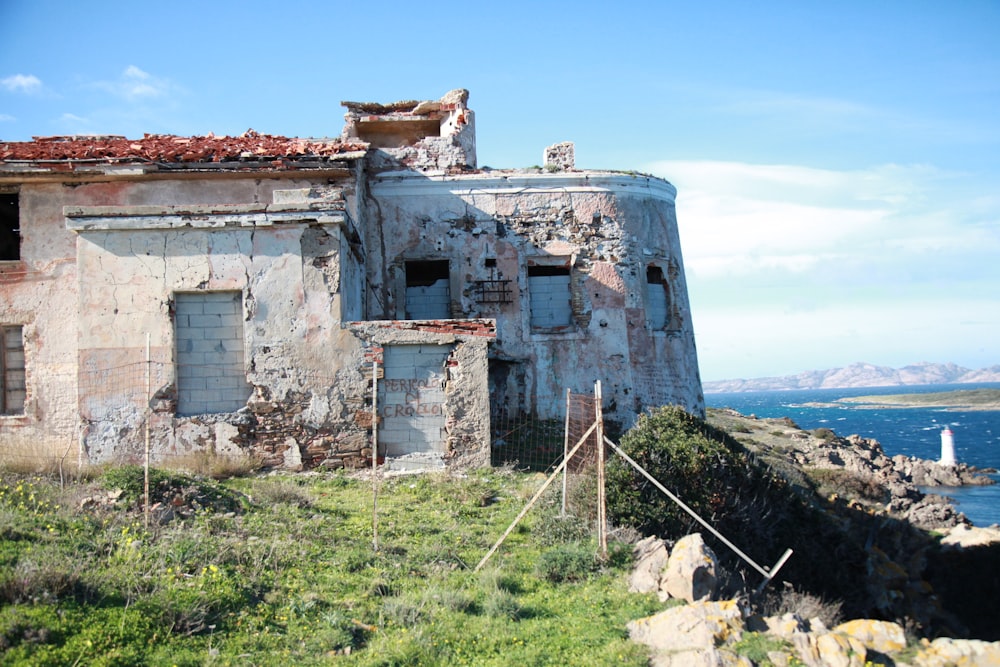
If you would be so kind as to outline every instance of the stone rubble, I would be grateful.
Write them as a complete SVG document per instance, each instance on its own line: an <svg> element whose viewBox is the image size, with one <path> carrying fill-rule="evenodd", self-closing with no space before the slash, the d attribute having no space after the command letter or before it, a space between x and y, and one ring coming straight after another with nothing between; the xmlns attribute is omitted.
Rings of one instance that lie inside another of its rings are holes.
<svg viewBox="0 0 1000 667"><path fill-rule="evenodd" d="M651 648L650 666L665 667L755 665L746 657L737 653L737 645L747 633L765 634L780 642L784 648L767 653L772 665L804 664L808 667L865 667L869 665L894 665L898 667L983 667L1000 665L1000 642L945 638L921 640L917 646L908 647L904 627L892 622L872 619L853 619L828 630L821 622L805 620L793 614L776 617L746 616L736 600L704 600L673 608L628 623L629 638Z"/></svg>
<svg viewBox="0 0 1000 667"><path fill-rule="evenodd" d="M725 666L752 667L755 663L739 653L737 645L747 633L767 635L784 648L768 652L768 661L774 666L803 664L809 667L863 667L883 664L901 667L1000 666L1000 642L948 638L922 639L918 646L908 645L906 633L900 624L879 619L852 619L829 628L819 618L805 619L794 612L775 617L752 614L735 599L716 600L715 556L696 532L678 540L671 551L664 540L650 535L634 545L635 564L629 580L629 590L638 593L657 594L660 600L683 599L687 603L629 623L627 627L630 639L651 648L650 665L654 667ZM958 545L964 536L976 535L979 541L991 537L1000 541L1000 529L980 531L959 524L945 539Z"/></svg>

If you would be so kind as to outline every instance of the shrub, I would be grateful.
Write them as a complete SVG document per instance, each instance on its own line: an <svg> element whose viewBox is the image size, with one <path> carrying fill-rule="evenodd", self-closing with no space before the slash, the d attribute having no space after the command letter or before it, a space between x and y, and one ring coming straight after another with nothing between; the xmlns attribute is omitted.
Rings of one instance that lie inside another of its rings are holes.
<svg viewBox="0 0 1000 667"><path fill-rule="evenodd" d="M267 478L255 481L253 488L253 498L256 502L267 505L280 504L288 504L302 509L312 507L312 499L310 493L296 480L288 478Z"/></svg>
<svg viewBox="0 0 1000 667"><path fill-rule="evenodd" d="M836 495L841 497L867 500L881 503L886 501L889 495L887 489L872 476L862 476L847 470L839 469L817 468L807 471L809 476L816 485L819 493L825 496Z"/></svg>
<svg viewBox="0 0 1000 667"><path fill-rule="evenodd" d="M213 482L198 479L182 473L177 473L155 468L149 468L149 491L151 504L160 503L168 505L183 505L194 510L212 509L218 511L238 511L242 509L242 500L239 495ZM122 490L123 500L135 506L139 506L143 503L145 488L145 472L143 466L133 465L124 465L106 470L102 477L104 485L108 488Z"/></svg>
<svg viewBox="0 0 1000 667"><path fill-rule="evenodd" d="M499 588L488 593L483 605L483 611L486 616L493 618L504 618L512 620L519 620L523 611L521 606L517 599L513 594L506 590Z"/></svg>
<svg viewBox="0 0 1000 667"><path fill-rule="evenodd" d="M175 469L189 472L194 475L208 477L217 480L248 476L260 470L263 464L263 460L261 456L248 453L243 453L232 455L225 455L207 450L202 450L191 454L174 458L171 464Z"/></svg>
<svg viewBox="0 0 1000 667"><path fill-rule="evenodd" d="M541 543L548 546L563 544L587 539L593 531L591 524L584 520L572 515L561 516L555 508L551 508L540 514L532 530L533 534L537 535Z"/></svg>
<svg viewBox="0 0 1000 667"><path fill-rule="evenodd" d="M35 549L31 558L22 557L13 568L5 568L0 575L0 602L7 604L26 602L36 603L54 601L69 597L85 600L98 597L81 579L81 566L77 559L43 547Z"/></svg>
<svg viewBox="0 0 1000 667"><path fill-rule="evenodd" d="M833 628L843 620L842 602L838 601L829 601L817 595L798 590L786 582L782 590L769 590L761 604L761 610L764 615L771 616L782 616L789 613L794 614L803 619L819 619L829 628Z"/></svg>
<svg viewBox="0 0 1000 667"><path fill-rule="evenodd" d="M765 519L771 522L778 518L773 498L784 490L784 482L771 472L753 463L744 448L730 436L679 408L670 406L642 416L635 427L622 438L621 447L631 458L700 516L741 532L753 525L757 531ZM643 533L678 538L688 532L695 520L622 459L613 456L608 466L608 513L614 523L632 526Z"/></svg>
<svg viewBox="0 0 1000 667"><path fill-rule="evenodd" d="M730 648L738 655L744 656L756 664L771 664L767 655L772 652L789 652L793 649L789 641L771 635L752 632L747 632Z"/></svg>
<svg viewBox="0 0 1000 667"><path fill-rule="evenodd" d="M813 437L814 437L825 442L829 442L837 438L836 433L828 428L822 427L813 430L812 433Z"/></svg>
<svg viewBox="0 0 1000 667"><path fill-rule="evenodd" d="M620 447L651 475L760 565L773 564L787 547L795 552L778 576L794 581L815 596L850 601L851 610L867 609L866 589L858 584L858 571L864 571L864 551L833 517L821 511L812 498L793 491L784 478L757 461L734 438L676 407L664 407L641 417L636 426L623 437ZM644 534L676 539L700 528L694 519L624 461L613 456L608 467L608 515L616 524L630 525ZM725 570L729 570L734 581L743 576L748 581L759 581L759 576L727 547L705 534Z"/></svg>
<svg viewBox="0 0 1000 667"><path fill-rule="evenodd" d="M548 581L556 582L579 581L587 577L596 570L597 563L593 549L589 546L578 543L571 543L556 546L542 553L536 569L537 573Z"/></svg>

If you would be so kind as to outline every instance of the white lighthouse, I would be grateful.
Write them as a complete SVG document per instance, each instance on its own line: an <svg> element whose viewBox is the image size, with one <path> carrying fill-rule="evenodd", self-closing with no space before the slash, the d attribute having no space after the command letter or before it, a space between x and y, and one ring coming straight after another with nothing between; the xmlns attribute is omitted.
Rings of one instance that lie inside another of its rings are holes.
<svg viewBox="0 0 1000 667"><path fill-rule="evenodd" d="M947 425L941 433L941 456L939 462L942 465L954 466L956 462L955 457L953 433Z"/></svg>

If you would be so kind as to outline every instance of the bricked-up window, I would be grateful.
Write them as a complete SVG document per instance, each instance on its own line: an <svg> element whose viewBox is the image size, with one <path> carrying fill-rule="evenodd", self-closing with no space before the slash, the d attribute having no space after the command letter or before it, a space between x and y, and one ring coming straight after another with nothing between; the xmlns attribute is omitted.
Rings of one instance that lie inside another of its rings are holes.
<svg viewBox="0 0 1000 667"><path fill-rule="evenodd" d="M657 266L648 266L646 272L646 314L649 327L654 330L661 330L666 329L669 321L670 302L669 297L669 288L662 269Z"/></svg>
<svg viewBox="0 0 1000 667"><path fill-rule="evenodd" d="M572 320L571 282L570 268L561 266L536 266L528 266L528 281L530 305L531 328L538 330L550 330L571 326Z"/></svg>
<svg viewBox="0 0 1000 667"><path fill-rule="evenodd" d="M187 415L232 412L244 407L250 394L245 372L242 293L225 292L175 293L175 331L177 374L177 415Z"/></svg>
<svg viewBox="0 0 1000 667"><path fill-rule="evenodd" d="M26 394L25 369L25 360L22 330L22 326L2 326L0 330L2 337L2 345L0 345L0 414L10 415L23 413Z"/></svg>
<svg viewBox="0 0 1000 667"><path fill-rule="evenodd" d="M449 262L445 260L422 260L418 261L407 261L405 265L406 283L405 307L406 319L415 320L447 319L451 318L449 276Z"/></svg>
<svg viewBox="0 0 1000 667"><path fill-rule="evenodd" d="M0 193L0 261L15 261L20 259L20 228L18 195L14 193Z"/></svg>

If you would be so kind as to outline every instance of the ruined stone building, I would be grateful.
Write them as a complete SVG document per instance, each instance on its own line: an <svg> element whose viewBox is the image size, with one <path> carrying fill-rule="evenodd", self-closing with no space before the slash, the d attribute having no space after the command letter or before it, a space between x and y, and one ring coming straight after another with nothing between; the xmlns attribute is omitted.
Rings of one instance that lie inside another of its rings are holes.
<svg viewBox="0 0 1000 667"><path fill-rule="evenodd" d="M627 426L641 410L667 403L704 411L671 183L650 176L575 169L571 143L548 148L545 168L507 170L477 169L474 116L461 89L437 101L384 104L348 103L345 128L337 139L295 139L249 132L237 137L148 135L136 141L117 136L64 136L0 145L0 454L46 456L93 461L136 459L144 450L147 432L153 459L205 450L221 454L253 451L273 465L358 466L370 457L375 422L380 456L428 465L489 463L491 417L516 414L561 420L566 388L585 393L601 380L605 415Z"/></svg>

